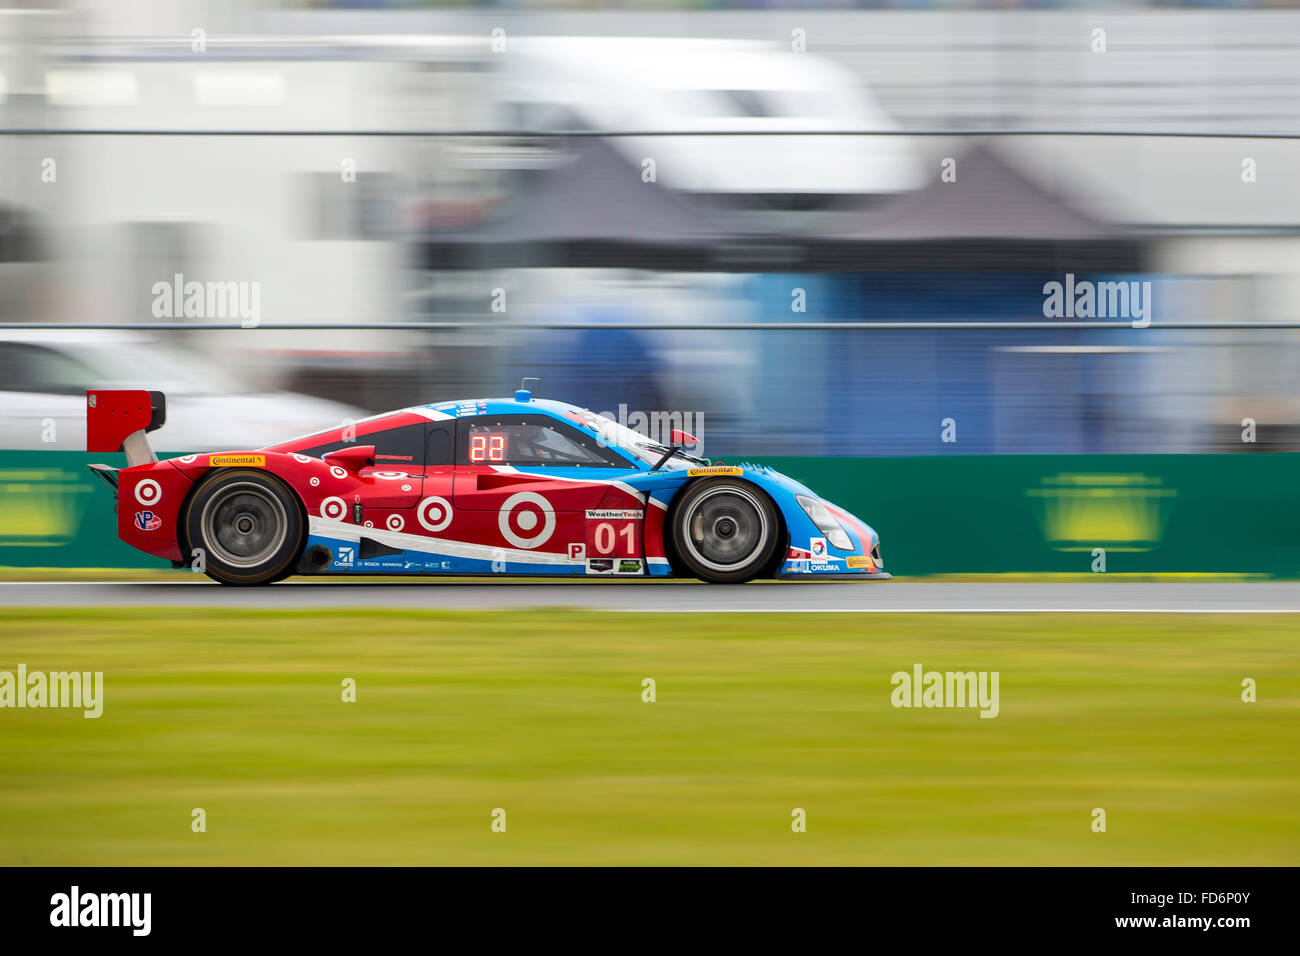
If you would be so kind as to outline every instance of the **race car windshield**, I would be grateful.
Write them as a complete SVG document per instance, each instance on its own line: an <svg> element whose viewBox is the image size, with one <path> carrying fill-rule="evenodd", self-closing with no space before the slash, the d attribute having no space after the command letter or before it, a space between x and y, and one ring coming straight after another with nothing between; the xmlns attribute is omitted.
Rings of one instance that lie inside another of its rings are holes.
<svg viewBox="0 0 1300 956"><path fill-rule="evenodd" d="M649 465L653 465L659 461L667 448L651 440L647 436L605 416L584 409L581 414L583 423L596 432L599 438L604 444L614 446L636 457ZM675 456L662 468L679 468L688 465L679 456Z"/></svg>
<svg viewBox="0 0 1300 956"><path fill-rule="evenodd" d="M708 464L708 460L685 452L681 447L665 445L657 442L645 441L640 446L659 453L660 457L656 459L656 463L662 462L661 468L676 457L699 464Z"/></svg>

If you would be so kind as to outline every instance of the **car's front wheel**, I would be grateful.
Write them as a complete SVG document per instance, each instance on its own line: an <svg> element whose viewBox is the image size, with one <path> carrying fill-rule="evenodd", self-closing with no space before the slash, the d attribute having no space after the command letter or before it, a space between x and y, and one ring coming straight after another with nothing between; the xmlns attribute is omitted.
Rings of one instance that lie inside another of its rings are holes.
<svg viewBox="0 0 1300 956"><path fill-rule="evenodd" d="M305 524L297 498L280 480L264 472L248 469L216 470L205 479L191 497L184 516L185 531L191 547L202 549L203 570L213 579L226 584L254 585L276 581L290 574L304 544Z"/></svg>
<svg viewBox="0 0 1300 956"><path fill-rule="evenodd" d="M717 583L740 583L756 577L770 564L781 537L779 516L767 495L749 483L718 477L699 482L684 490L670 521L670 538L677 560L687 572L706 581Z"/></svg>

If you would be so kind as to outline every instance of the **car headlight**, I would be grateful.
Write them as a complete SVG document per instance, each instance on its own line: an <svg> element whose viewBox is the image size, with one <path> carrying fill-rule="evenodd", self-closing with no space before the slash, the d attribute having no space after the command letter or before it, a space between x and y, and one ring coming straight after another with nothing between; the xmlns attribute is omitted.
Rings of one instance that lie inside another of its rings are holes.
<svg viewBox="0 0 1300 956"><path fill-rule="evenodd" d="M850 537L840 523L833 517L820 500L802 495L796 495L796 500L816 526L833 546L842 550L852 550L853 546Z"/></svg>

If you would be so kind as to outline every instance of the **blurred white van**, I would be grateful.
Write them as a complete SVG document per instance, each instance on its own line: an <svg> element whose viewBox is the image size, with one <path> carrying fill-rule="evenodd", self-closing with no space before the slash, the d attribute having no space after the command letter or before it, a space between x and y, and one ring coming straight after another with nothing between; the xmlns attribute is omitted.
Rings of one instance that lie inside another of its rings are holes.
<svg viewBox="0 0 1300 956"><path fill-rule="evenodd" d="M610 141L635 167L653 158L658 183L684 191L792 199L889 194L917 187L922 177L915 146L904 136L784 135L790 131L894 131L898 129L850 71L822 57L749 41L598 37L510 38L507 55L497 57L497 102L504 114L501 125L510 129L547 132L575 130L738 134L618 137Z"/></svg>

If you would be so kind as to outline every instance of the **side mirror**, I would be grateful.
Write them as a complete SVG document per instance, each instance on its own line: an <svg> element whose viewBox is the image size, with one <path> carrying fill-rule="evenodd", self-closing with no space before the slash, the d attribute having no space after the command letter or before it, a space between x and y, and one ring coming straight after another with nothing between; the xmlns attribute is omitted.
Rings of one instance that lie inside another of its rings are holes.
<svg viewBox="0 0 1300 956"><path fill-rule="evenodd" d="M332 451L323 456L323 460L328 464L341 466L353 474L360 472L364 467L374 466L375 445L355 445Z"/></svg>
<svg viewBox="0 0 1300 956"><path fill-rule="evenodd" d="M672 429L670 436L670 443L674 445L687 445L694 446L699 444L699 440L691 434L679 429Z"/></svg>

